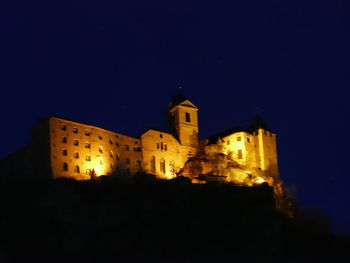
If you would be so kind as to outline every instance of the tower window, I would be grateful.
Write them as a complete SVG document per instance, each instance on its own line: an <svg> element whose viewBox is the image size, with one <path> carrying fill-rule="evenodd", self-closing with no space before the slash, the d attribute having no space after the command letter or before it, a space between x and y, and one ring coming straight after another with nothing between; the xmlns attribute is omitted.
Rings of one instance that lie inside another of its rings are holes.
<svg viewBox="0 0 350 263"><path fill-rule="evenodd" d="M78 128L74 127L76 128L73 128L73 133L76 133L77 135L78 131Z"/></svg>
<svg viewBox="0 0 350 263"><path fill-rule="evenodd" d="M67 156L67 150L65 149L62 150L62 155Z"/></svg>
<svg viewBox="0 0 350 263"><path fill-rule="evenodd" d="M64 124L61 125L61 130L65 130L63 131L67 130L67 126Z"/></svg>
<svg viewBox="0 0 350 263"><path fill-rule="evenodd" d="M63 163L63 169L64 171L68 171L68 164L67 163Z"/></svg>
<svg viewBox="0 0 350 263"><path fill-rule="evenodd" d="M74 158L78 158L77 159L79 158L79 153L77 152L74 153Z"/></svg>
<svg viewBox="0 0 350 263"><path fill-rule="evenodd" d="M242 159L243 157L242 151L240 148L238 151L238 159Z"/></svg>
<svg viewBox="0 0 350 263"><path fill-rule="evenodd" d="M77 164L74 168L74 172L76 173L80 173L80 168Z"/></svg>
<svg viewBox="0 0 350 263"><path fill-rule="evenodd" d="M86 161L91 161L91 158L89 154L87 154L85 158Z"/></svg>
<svg viewBox="0 0 350 263"><path fill-rule="evenodd" d="M62 137L62 143L67 143L67 138L66 137Z"/></svg>
<svg viewBox="0 0 350 263"><path fill-rule="evenodd" d="M186 122L191 122L190 115L190 113L186 112L185 115Z"/></svg>
<svg viewBox="0 0 350 263"><path fill-rule="evenodd" d="M90 148L90 143L88 142L85 143L85 148Z"/></svg>
<svg viewBox="0 0 350 263"><path fill-rule="evenodd" d="M73 146L78 146L79 144L78 140L74 140L73 144L75 145Z"/></svg>

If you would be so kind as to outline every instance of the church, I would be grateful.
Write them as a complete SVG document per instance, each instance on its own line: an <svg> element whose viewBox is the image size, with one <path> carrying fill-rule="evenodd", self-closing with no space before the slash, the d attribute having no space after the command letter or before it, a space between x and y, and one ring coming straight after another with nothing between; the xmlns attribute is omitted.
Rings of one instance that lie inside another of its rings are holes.
<svg viewBox="0 0 350 263"><path fill-rule="evenodd" d="M177 95L168 105L169 132L152 129L145 131L138 137L132 137L98 127L56 117L47 117L31 129L32 141L29 146L1 161L1 168L10 175L18 167L23 167L26 172L33 175L40 174L53 179L64 177L79 180L89 180L110 175L131 176L139 173L152 174L161 179L172 179L179 175L186 175L183 170L189 162L199 154L217 154L228 157L231 162L235 163L237 168L248 176L259 174L259 178L263 181L268 177L278 179L278 173L276 142L276 134L268 130L265 126L258 122L249 129L231 129L215 136L201 141L199 139L198 107L182 95ZM209 173L223 175L219 168L214 168Z"/></svg>

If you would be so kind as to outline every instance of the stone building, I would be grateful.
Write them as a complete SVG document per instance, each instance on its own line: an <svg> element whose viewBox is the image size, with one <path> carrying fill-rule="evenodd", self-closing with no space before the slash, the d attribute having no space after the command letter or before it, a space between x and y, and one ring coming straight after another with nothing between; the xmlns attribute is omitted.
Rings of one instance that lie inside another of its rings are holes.
<svg viewBox="0 0 350 263"><path fill-rule="evenodd" d="M19 163L28 174L40 174L52 178L66 177L81 180L89 180L104 175L133 175L137 173L155 174L157 178L168 179L176 177L191 157L196 156L199 152L208 151L216 151L223 155L227 155L241 166L267 172L273 177L278 177L278 172L276 146L276 134L271 132L263 125L258 125L249 129L238 129L225 132L207 140L199 141L198 108L189 100L182 96L176 96L168 106L169 125L169 132L149 129L136 138L114 132L98 127L56 117L49 117L37 124L32 130L32 143L22 150L8 157L1 161L2 170L11 175ZM26 161L23 161L23 156L26 156Z"/></svg>

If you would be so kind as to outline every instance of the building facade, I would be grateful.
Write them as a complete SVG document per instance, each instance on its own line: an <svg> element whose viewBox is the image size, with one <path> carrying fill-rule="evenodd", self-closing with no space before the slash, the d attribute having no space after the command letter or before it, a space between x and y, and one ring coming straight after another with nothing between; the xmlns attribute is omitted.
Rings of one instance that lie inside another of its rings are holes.
<svg viewBox="0 0 350 263"><path fill-rule="evenodd" d="M44 173L48 176L55 179L60 177L73 178L77 180L89 180L105 175L133 175L139 173L154 174L157 178L166 179L175 178L189 159L206 148L220 144L220 150L242 166L269 172L274 177L278 177L278 171L276 145L276 134L262 127L258 127L250 131L242 130L218 136L214 144L208 140L199 141L198 108L191 101L181 96L171 102L168 109L170 131L166 132L150 129L141 134L138 138L128 136L97 127L76 122L56 117L50 117L41 122L32 129L32 142L29 148L30 155L29 162L36 165L31 165L31 173ZM2 160L2 166L11 171L11 162Z"/></svg>

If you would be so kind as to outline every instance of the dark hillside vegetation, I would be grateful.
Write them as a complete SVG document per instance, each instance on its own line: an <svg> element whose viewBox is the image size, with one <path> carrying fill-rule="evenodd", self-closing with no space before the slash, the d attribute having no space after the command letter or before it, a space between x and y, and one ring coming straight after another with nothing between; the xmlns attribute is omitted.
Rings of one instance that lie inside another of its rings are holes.
<svg viewBox="0 0 350 263"><path fill-rule="evenodd" d="M30 184L2 185L1 190L1 210L0 261L5 262L177 262L339 262L342 256L346 256L350 245L349 238L333 236L324 222L298 214L293 220L275 210L273 190L270 186L246 187L238 187L228 184L216 184L196 185L183 178L179 178L169 181L153 180L151 176L139 176L131 182L122 182L109 178L97 181L81 182L65 179L39 184Z"/></svg>

